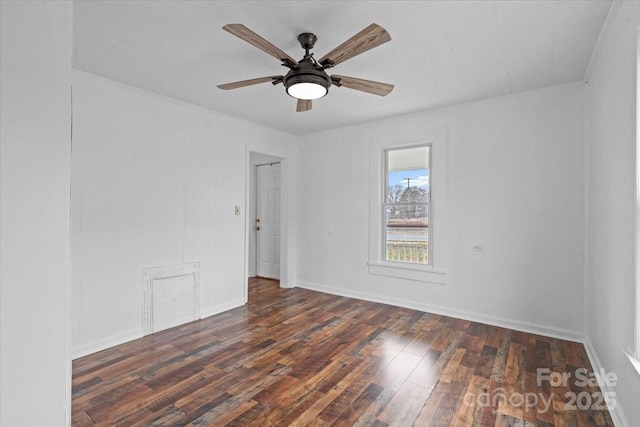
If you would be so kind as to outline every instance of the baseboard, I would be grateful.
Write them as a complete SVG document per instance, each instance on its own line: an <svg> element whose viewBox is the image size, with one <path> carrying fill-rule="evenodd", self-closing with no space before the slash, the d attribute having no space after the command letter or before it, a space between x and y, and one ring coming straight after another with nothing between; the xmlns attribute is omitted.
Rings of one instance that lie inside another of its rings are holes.
<svg viewBox="0 0 640 427"><path fill-rule="evenodd" d="M587 353L587 355L592 366L594 372L607 372L600 361L591 341L588 336L585 336L582 341ZM609 406L609 411L615 426L629 427L629 424L618 401L614 409ZM615 393L606 383L603 383L598 376L598 383L602 392L605 393Z"/></svg>
<svg viewBox="0 0 640 427"><path fill-rule="evenodd" d="M72 360L82 357L116 346L138 339L144 336L142 329L131 331L126 333L114 335L95 341L72 350ZM242 299L237 299L224 304L217 305L209 308L201 309L200 319L224 312L237 307L244 305L245 301Z"/></svg>
<svg viewBox="0 0 640 427"><path fill-rule="evenodd" d="M584 335L579 332L524 322L481 314L482 313L464 311L458 310L395 298L386 298L376 295L368 293L348 290L303 282L298 282L295 286L303 288L332 294L346 297L359 299L417 310L491 325L560 339L582 343L584 340Z"/></svg>
<svg viewBox="0 0 640 427"><path fill-rule="evenodd" d="M201 308L200 317L201 319L215 315L241 306L247 302L243 298L239 298L226 303L217 305L212 307L205 308Z"/></svg>
<svg viewBox="0 0 640 427"><path fill-rule="evenodd" d="M72 360L110 348L142 337L143 335L142 329L131 331L126 333L114 335L95 341L72 350Z"/></svg>

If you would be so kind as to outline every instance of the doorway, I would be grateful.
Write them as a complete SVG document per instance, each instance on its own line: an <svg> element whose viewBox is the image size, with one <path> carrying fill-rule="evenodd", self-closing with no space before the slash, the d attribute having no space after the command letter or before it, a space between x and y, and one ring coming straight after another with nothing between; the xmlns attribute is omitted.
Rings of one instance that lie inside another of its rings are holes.
<svg viewBox="0 0 640 427"><path fill-rule="evenodd" d="M273 156L250 152L250 178L248 232L249 236L248 261L248 276L274 279L279 280L281 267L281 239L282 217L281 205L282 191L282 170L281 159Z"/></svg>
<svg viewBox="0 0 640 427"><path fill-rule="evenodd" d="M255 219L256 241L256 276L265 278L280 279L280 237L281 219L280 210L281 188L281 166L280 162L256 165L256 215Z"/></svg>

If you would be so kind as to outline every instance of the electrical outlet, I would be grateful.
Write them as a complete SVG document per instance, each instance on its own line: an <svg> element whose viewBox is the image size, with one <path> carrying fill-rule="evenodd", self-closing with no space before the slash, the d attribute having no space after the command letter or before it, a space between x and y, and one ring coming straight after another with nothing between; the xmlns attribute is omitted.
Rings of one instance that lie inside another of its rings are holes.
<svg viewBox="0 0 640 427"><path fill-rule="evenodd" d="M480 244L476 244L472 245L472 251L479 252L484 252L485 250L484 246Z"/></svg>
<svg viewBox="0 0 640 427"><path fill-rule="evenodd" d="M235 206L235 215L240 215L240 206Z"/></svg>

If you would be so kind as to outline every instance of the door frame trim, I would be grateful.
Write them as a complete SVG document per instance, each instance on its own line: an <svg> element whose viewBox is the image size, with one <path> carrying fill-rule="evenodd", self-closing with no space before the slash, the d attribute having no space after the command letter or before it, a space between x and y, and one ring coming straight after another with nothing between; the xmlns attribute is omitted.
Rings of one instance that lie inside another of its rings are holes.
<svg viewBox="0 0 640 427"><path fill-rule="evenodd" d="M244 286L244 302L248 302L248 294L249 240L250 236L249 231L253 225L249 214L251 201L250 199L251 181L251 153L273 157L278 159L281 165L281 192L280 205L281 209L280 254L280 287L287 288L294 286L291 280L293 276L291 269L295 267L292 261L292 246L289 242L290 238L294 237L291 228L293 224L290 217L291 216L288 202L290 195L294 190L292 187L293 179L293 169L288 154L280 151L276 151L262 147L254 147L247 145L245 156L245 209L244 218L245 222L244 233L245 246L244 255L244 270L243 274Z"/></svg>

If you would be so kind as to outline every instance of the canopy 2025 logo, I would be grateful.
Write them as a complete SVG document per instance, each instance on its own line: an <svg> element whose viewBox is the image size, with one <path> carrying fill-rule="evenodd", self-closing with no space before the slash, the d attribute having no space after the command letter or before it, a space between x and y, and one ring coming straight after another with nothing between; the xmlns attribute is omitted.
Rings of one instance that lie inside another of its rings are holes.
<svg viewBox="0 0 640 427"><path fill-rule="evenodd" d="M564 404L564 410L585 410L598 411L616 408L615 393L610 391L602 392L597 386L601 385L610 389L616 385L618 379L616 373L607 373L602 368L599 372L591 373L585 368L576 369L573 373L569 372L554 372L547 368L538 368L536 374L536 384L539 388L545 386L547 382L550 387L550 391L530 392L523 393L515 392L509 393L506 388L485 389L481 394L467 393L464 397L463 403L468 406L489 407L497 408L500 404L506 404L512 407L521 408L525 411L536 411L543 414L552 409L553 400L563 400ZM572 387L598 390L593 392L585 391L576 392L567 390L560 399L555 390L559 388L568 389ZM573 378L573 384L569 384L569 378Z"/></svg>
<svg viewBox="0 0 640 427"><path fill-rule="evenodd" d="M567 401L564 406L564 410L599 410L614 409L616 405L615 393L608 391L605 392L599 391L592 392L582 391L578 393L571 391L567 391L563 396ZM580 388L584 387L593 388L597 388L600 384L609 388L616 387L618 379L616 374L612 372L607 372L601 368L599 372L590 373L586 368L579 368L574 371L573 375L574 381L573 385ZM548 382L551 387L569 387L569 380L572 376L572 372L553 372L547 368L539 368L537 371L537 386L542 387L544 382Z"/></svg>

